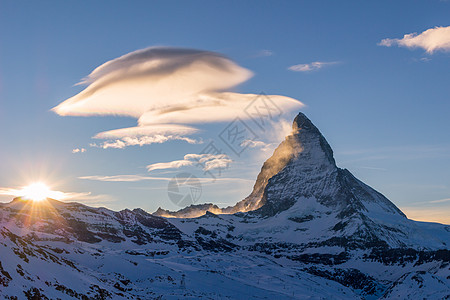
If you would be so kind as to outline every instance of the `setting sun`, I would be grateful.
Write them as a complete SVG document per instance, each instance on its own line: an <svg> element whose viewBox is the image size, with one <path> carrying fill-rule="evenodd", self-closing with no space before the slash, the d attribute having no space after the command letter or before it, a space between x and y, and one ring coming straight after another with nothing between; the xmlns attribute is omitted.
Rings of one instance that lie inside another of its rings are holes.
<svg viewBox="0 0 450 300"><path fill-rule="evenodd" d="M64 200L73 198L78 197L76 198L85 197L91 193L71 193L53 190L51 186L41 181L37 181L25 186L18 188L0 188L0 195L10 195L16 197L22 198L24 200L31 200L35 202L39 202L44 200L48 198L55 200Z"/></svg>
<svg viewBox="0 0 450 300"><path fill-rule="evenodd" d="M48 198L59 200L65 198L63 192L55 191L51 190L45 183L40 182L36 182L22 188L19 192L19 196L23 198L23 199L32 200L37 202L42 201Z"/></svg>
<svg viewBox="0 0 450 300"><path fill-rule="evenodd" d="M27 186L22 189L23 198L35 201L41 201L46 199L47 198L51 197L52 192L48 186L43 183L39 182L38 183L34 183Z"/></svg>

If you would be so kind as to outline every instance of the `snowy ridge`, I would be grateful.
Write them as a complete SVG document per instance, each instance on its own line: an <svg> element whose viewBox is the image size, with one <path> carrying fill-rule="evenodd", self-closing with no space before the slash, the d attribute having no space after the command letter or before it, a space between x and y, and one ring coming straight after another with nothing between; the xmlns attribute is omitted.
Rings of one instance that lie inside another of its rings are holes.
<svg viewBox="0 0 450 300"><path fill-rule="evenodd" d="M104 208L94 208L75 203L65 203L50 199L38 204L18 198L0 206L0 297L8 299L206 299L361 299L406 299L411 298L450 299L450 225L410 221L392 202L354 177L351 173L336 166L331 148L320 132L305 115L299 114L294 121L292 134L285 139L263 166L250 196L233 207L221 209L211 204L191 207L175 213L160 210L158 214L201 216L194 218L166 218L150 214L140 209L115 211Z"/></svg>

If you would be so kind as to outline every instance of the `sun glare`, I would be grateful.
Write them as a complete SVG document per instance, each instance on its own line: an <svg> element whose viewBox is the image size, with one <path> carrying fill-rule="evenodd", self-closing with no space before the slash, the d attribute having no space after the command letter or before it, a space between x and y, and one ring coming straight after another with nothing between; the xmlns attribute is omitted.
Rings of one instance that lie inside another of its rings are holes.
<svg viewBox="0 0 450 300"><path fill-rule="evenodd" d="M27 186L22 189L23 198L26 199L36 201L41 201L51 197L52 192L48 186L43 183L39 182L35 183L34 183Z"/></svg>

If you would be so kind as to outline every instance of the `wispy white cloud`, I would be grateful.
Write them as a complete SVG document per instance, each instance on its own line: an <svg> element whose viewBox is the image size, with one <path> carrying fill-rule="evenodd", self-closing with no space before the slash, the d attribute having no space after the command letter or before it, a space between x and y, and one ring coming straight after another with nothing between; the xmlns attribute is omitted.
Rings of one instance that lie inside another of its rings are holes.
<svg viewBox="0 0 450 300"><path fill-rule="evenodd" d="M186 166L192 166L194 163L192 161L186 160L177 160L175 161L159 163L155 163L147 166L147 170L149 171L165 169L177 169Z"/></svg>
<svg viewBox="0 0 450 300"><path fill-rule="evenodd" d="M214 155L212 154L186 154L183 160L178 160L169 162L159 163L152 164L147 166L147 170L149 171L165 169L177 169L186 166L192 166L196 164L202 167L203 171L209 171L215 169L222 169L227 168L232 161L227 155L223 154Z"/></svg>
<svg viewBox="0 0 450 300"><path fill-rule="evenodd" d="M242 147L259 148L261 148L267 146L268 144L262 141L254 140L247 140L249 139L242 141L241 146Z"/></svg>
<svg viewBox="0 0 450 300"><path fill-rule="evenodd" d="M128 137L133 137L152 136L159 135L163 136L168 135L188 135L193 134L198 132L198 129L189 126L173 124L161 124L156 126L140 126L136 127L124 128L102 132L94 136L94 138L99 139L112 139Z"/></svg>
<svg viewBox="0 0 450 300"><path fill-rule="evenodd" d="M72 153L76 154L77 153L82 153L86 152L86 149L84 148L76 148L72 150Z"/></svg>
<svg viewBox="0 0 450 300"><path fill-rule="evenodd" d="M84 176L78 177L79 179L95 181L110 182L130 182L151 181L169 181L173 179L172 177L157 177L141 175L111 175L107 176L103 175L95 175L91 176ZM217 181L230 182L254 182L254 180L246 179L242 178L222 177L214 178L208 177L206 178L198 178L202 184L212 183L216 183Z"/></svg>
<svg viewBox="0 0 450 300"><path fill-rule="evenodd" d="M132 145L144 145L175 140L195 141L185 137L197 132L197 130L185 124L230 121L240 114L258 95L223 92L247 80L252 76L252 72L242 67L220 54L201 50L164 47L151 47L135 51L107 62L97 68L79 84L88 85L83 91L52 109L61 116L80 116L109 115L130 116L138 119L138 127L119 129L100 133L94 138L113 139L96 146L104 148L122 148ZM290 97L270 96L280 109L287 110L301 107L302 103Z"/></svg>
<svg viewBox="0 0 450 300"><path fill-rule="evenodd" d="M281 119L276 122L271 122L269 127L273 130L267 132L264 136L265 140L260 140L244 141L244 143L248 143L248 147L253 148L258 148L261 150L259 154L254 156L261 165L267 158L268 153L272 153L275 149L286 137L292 133L292 122L285 119Z"/></svg>
<svg viewBox="0 0 450 300"><path fill-rule="evenodd" d="M95 147L106 149L110 148L117 149L121 149L125 148L129 146L141 146L153 144L157 143L158 144L166 142L172 140L180 140L185 141L191 144L198 144L203 141L193 139L188 137L170 135L166 136L162 135L156 135L154 136L128 137L124 137L120 139L106 141L98 144L96 143L91 143L90 146Z"/></svg>
<svg viewBox="0 0 450 300"><path fill-rule="evenodd" d="M279 142L284 140L286 136L292 134L292 120L280 119L279 121L271 125L274 129L274 130L268 133L268 138L274 143L279 144Z"/></svg>
<svg viewBox="0 0 450 300"><path fill-rule="evenodd" d="M387 46L385 47L397 46L409 48L420 48L424 49L427 53L431 54L437 51L450 51L450 26L446 27L437 27L428 29L423 32L419 34L415 33L405 34L402 39L392 38L394 39L388 38L382 40L377 44L380 46Z"/></svg>
<svg viewBox="0 0 450 300"><path fill-rule="evenodd" d="M274 54L274 52L270 50L266 49L262 49L264 50L260 50L255 56L256 57L266 57L273 56Z"/></svg>
<svg viewBox="0 0 450 300"><path fill-rule="evenodd" d="M258 140L245 140L241 143L241 147L256 148L257 148L261 151L260 153L264 160L267 159L267 154L268 152L272 152L279 143L280 141L278 140L271 143L266 142Z"/></svg>
<svg viewBox="0 0 450 300"><path fill-rule="evenodd" d="M315 61L317 62L313 62L304 64L299 64L291 66L288 69L292 71L299 72L308 72L318 70L325 67L338 64L341 62L335 61L331 62L327 62Z"/></svg>
<svg viewBox="0 0 450 300"><path fill-rule="evenodd" d="M91 147L99 147L105 149L109 148L122 149L129 146L142 146L156 143L157 144L163 143L172 140L180 140L185 141L191 144L197 144L202 142L185 136L199 132L199 130L189 126L172 124L161 124L163 125L143 126L125 128L101 132L94 136L95 139L104 139L108 141L97 144L92 142Z"/></svg>
<svg viewBox="0 0 450 300"><path fill-rule="evenodd" d="M429 203L439 203L450 202L450 198L444 198L446 199L441 199L437 200L429 201Z"/></svg>
<svg viewBox="0 0 450 300"><path fill-rule="evenodd" d="M96 181L111 182L135 182L147 180L161 180L165 181L170 179L169 178L153 177L146 176L140 175L114 175L108 176L98 175L95 175L91 176L84 176L78 177L79 179Z"/></svg>

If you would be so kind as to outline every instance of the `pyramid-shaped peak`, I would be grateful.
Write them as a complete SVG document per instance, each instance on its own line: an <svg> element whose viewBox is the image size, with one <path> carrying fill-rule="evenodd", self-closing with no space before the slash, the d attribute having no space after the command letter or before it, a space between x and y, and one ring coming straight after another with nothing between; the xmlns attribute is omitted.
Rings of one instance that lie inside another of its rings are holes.
<svg viewBox="0 0 450 300"><path fill-rule="evenodd" d="M301 199L312 199L322 206L326 207L343 218L370 213L380 214L395 215L403 219L404 215L395 205L382 195L357 179L348 171L337 167L333 155L333 150L319 130L304 113L298 113L293 122L293 132L280 145L275 151L272 157L265 162L260 174L267 174L262 178L258 194L262 206L258 209L259 213L265 216L272 216L291 207ZM278 164L278 157L283 157L282 165ZM273 164L279 167L273 172L267 172L273 170ZM260 178L259 174L255 188Z"/></svg>
<svg viewBox="0 0 450 300"><path fill-rule="evenodd" d="M292 135L287 137L288 139L292 139L298 143L302 147L292 147L295 149L299 150L305 154L313 152L316 153L315 158L317 159L320 153L324 154L323 158L329 163L335 167L335 162L332 149L320 131L305 114L299 112L295 118L293 122L292 129L293 127ZM302 156L308 156L307 154Z"/></svg>
<svg viewBox="0 0 450 300"><path fill-rule="evenodd" d="M301 129L320 132L319 131L317 128L306 115L300 112L299 112L295 119L294 119L292 127L294 132L295 132L300 129Z"/></svg>

